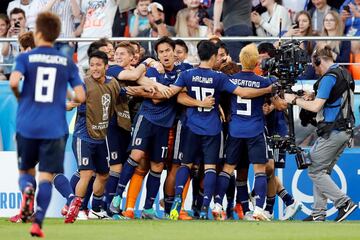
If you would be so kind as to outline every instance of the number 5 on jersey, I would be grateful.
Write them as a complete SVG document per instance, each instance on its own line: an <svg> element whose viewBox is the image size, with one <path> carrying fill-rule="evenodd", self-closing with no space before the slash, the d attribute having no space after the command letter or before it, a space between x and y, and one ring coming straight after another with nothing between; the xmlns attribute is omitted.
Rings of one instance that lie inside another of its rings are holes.
<svg viewBox="0 0 360 240"><path fill-rule="evenodd" d="M238 115L251 116L251 106L252 104L251 99L242 99L242 98L238 96L237 99L237 103L240 104L244 104L245 106L245 110L241 109L243 110L237 110L236 113Z"/></svg>

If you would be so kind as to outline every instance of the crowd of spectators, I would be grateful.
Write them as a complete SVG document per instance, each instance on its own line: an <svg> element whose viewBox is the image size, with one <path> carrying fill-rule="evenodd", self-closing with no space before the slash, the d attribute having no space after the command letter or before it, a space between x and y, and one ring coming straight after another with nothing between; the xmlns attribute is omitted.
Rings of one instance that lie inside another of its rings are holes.
<svg viewBox="0 0 360 240"><path fill-rule="evenodd" d="M7 9L0 14L0 38L16 37L23 32L34 30L34 22L38 13L42 11L51 11L59 15L62 21L62 30L61 37L92 37L103 38L123 36L128 37L158 37L162 36L181 37L247 36L360 36L360 0L332 1L328 0L202 0L60 0L15 0L9 2ZM320 41L304 41L301 46L311 54L315 47L330 43L337 63L351 63L360 53L360 41L332 41L328 42ZM19 51L17 43L0 42L0 79L7 79L11 69L11 64ZM56 47L69 57L74 57L74 52L80 67L87 68L86 52L90 43L86 42L73 43L65 42L58 42ZM225 43L233 61L238 61L239 52L246 42L236 41L231 41ZM195 64L199 62L195 41L186 41L187 61ZM148 41L140 42L142 54L153 56L152 43Z"/></svg>

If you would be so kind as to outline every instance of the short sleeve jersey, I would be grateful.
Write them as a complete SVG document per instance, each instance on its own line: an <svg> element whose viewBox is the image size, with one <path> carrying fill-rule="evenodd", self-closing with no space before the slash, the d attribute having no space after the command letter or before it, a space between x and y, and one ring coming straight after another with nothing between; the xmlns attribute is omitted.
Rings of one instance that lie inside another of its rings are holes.
<svg viewBox="0 0 360 240"><path fill-rule="evenodd" d="M231 98L231 120L229 124L229 132L232 137L243 138L249 138L254 137L262 133L264 130L265 123L264 122L264 116L262 108L265 100L265 96L261 96L256 98L250 99L243 99L237 96L233 95ZM241 72L231 76L230 81L240 87L254 88L258 89L267 87L272 84L269 79L259 76L252 72Z"/></svg>
<svg viewBox="0 0 360 240"><path fill-rule="evenodd" d="M17 112L16 129L18 133L27 138L46 139L52 139L61 137L68 133L68 127L66 119L66 92L68 83L73 87L83 84L79 75L78 69L74 63L55 49L50 47L38 47L27 53L20 54L16 59L13 71L17 71L22 73L24 77L23 87L20 95L18 108Z"/></svg>
<svg viewBox="0 0 360 240"><path fill-rule="evenodd" d="M174 85L181 87L186 87L188 96L201 101L211 94L215 99L215 104L213 108L191 107L187 108L187 120L186 124L194 134L212 136L219 134L222 128L218 108L220 97L220 93L223 91L233 93L237 86L230 82L228 76L223 73L204 68L194 68L182 73L177 80Z"/></svg>
<svg viewBox="0 0 360 240"><path fill-rule="evenodd" d="M316 98L327 99L329 98L331 91L334 86L336 82L336 78L335 77L331 75L327 75L321 79L317 93ZM338 98L333 104L325 103L323 110L324 121L327 122L334 122L339 112L342 100L342 97ZM338 64L334 64L329 68L334 68L338 67Z"/></svg>
<svg viewBox="0 0 360 240"><path fill-rule="evenodd" d="M163 101L155 105L151 99L145 99L142 104L140 109L139 114L143 115L146 119L156 125L169 128L173 126L176 115L176 107L175 109L176 102L176 98L175 97ZM146 76L152 80L167 86L174 84L179 74L184 71L188 69L190 65L181 63L175 65L172 71L168 71L161 75L155 68L151 68L147 69Z"/></svg>

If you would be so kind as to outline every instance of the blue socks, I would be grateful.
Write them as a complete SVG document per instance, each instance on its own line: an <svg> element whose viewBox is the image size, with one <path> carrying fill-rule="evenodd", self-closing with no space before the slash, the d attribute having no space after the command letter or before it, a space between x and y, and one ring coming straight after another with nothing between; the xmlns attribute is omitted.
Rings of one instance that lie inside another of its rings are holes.
<svg viewBox="0 0 360 240"><path fill-rule="evenodd" d="M269 198L269 195L266 199L266 204L265 211L268 211L271 215L273 212L273 210L275 202L275 197L277 196L270 196Z"/></svg>
<svg viewBox="0 0 360 240"><path fill-rule="evenodd" d="M155 172L151 170L150 171L147 180L146 187L147 191L145 204L144 207L145 211L147 209L151 209L153 205L155 199L159 190L160 184L161 172Z"/></svg>
<svg viewBox="0 0 360 240"><path fill-rule="evenodd" d="M236 179L234 173L233 173L230 178L229 184L226 192L227 202L227 209L231 209L234 207L235 187L236 189Z"/></svg>
<svg viewBox="0 0 360 240"><path fill-rule="evenodd" d="M66 203L68 207L69 206L74 197L74 193L68 180L63 174L58 174L54 177L53 182L54 186L61 195L68 201Z"/></svg>
<svg viewBox="0 0 360 240"><path fill-rule="evenodd" d="M294 203L294 200L292 196L284 189L282 189L278 194L278 196L282 199L286 206L288 206Z"/></svg>
<svg viewBox="0 0 360 240"><path fill-rule="evenodd" d="M180 167L177 171L176 175L175 188L175 197L182 197L183 190L186 183L190 175L190 170L187 166L183 165L184 166L180 166Z"/></svg>
<svg viewBox="0 0 360 240"><path fill-rule="evenodd" d="M208 208L210 204L211 200L215 190L217 174L215 169L207 169L205 170L204 183L204 194L203 205L201 206Z"/></svg>
<svg viewBox="0 0 360 240"><path fill-rule="evenodd" d="M38 192L36 199L37 206L35 214L35 223L38 223L41 227L42 225L42 223L45 217L45 215L51 199L52 190L52 186L50 182L46 181L43 181L39 183L39 187Z"/></svg>
<svg viewBox="0 0 360 240"><path fill-rule="evenodd" d="M130 157L129 157L125 163L122 170L119 181L117 187L116 191L116 195L117 195L121 197L125 189L127 184L130 180L135 170L135 169L138 165L139 164L135 161Z"/></svg>
<svg viewBox="0 0 360 240"><path fill-rule="evenodd" d="M94 193L93 196L91 206L92 210L96 212L100 212L101 208L102 208L103 198L104 196L103 195L99 196L95 195Z"/></svg>
<svg viewBox="0 0 360 240"><path fill-rule="evenodd" d="M267 178L266 173L256 173L255 176L254 191L256 194L256 206L262 209L264 206L266 196L267 192Z"/></svg>
<svg viewBox="0 0 360 240"><path fill-rule="evenodd" d="M28 174L20 174L19 179L19 187L21 192L25 192L24 191L27 186L32 186L36 191L36 181L34 177L32 175Z"/></svg>
<svg viewBox="0 0 360 240"><path fill-rule="evenodd" d="M221 172L220 172L218 177L217 178L214 202L219 204L222 205L223 199L226 192L228 188L231 176L227 173L223 171ZM206 178L206 175L205 176Z"/></svg>
<svg viewBox="0 0 360 240"><path fill-rule="evenodd" d="M169 196L166 194L164 194L164 209L165 213L170 214L171 208L175 198L174 196Z"/></svg>
<svg viewBox="0 0 360 240"><path fill-rule="evenodd" d="M120 174L120 173L112 171L110 171L108 180L107 181L105 188L105 194L106 208L109 206L112 200L115 195L118 182L119 182Z"/></svg>
<svg viewBox="0 0 360 240"><path fill-rule="evenodd" d="M244 214L249 211L250 211L249 206L249 197L247 181L236 181L237 194L236 197L236 202L241 204Z"/></svg>
<svg viewBox="0 0 360 240"><path fill-rule="evenodd" d="M76 186L80 179L80 174L77 170L72 176L70 180L70 184L74 193L75 193Z"/></svg>

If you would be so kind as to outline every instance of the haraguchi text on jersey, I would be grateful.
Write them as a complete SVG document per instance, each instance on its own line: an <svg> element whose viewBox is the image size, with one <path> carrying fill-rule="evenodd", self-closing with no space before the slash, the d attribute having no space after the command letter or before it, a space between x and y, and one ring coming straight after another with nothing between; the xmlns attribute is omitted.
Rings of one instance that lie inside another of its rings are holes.
<svg viewBox="0 0 360 240"><path fill-rule="evenodd" d="M65 57L55 55L37 54L32 54L34 55L29 55L29 62L39 62L51 64L59 64L65 66L67 66L67 58Z"/></svg>

